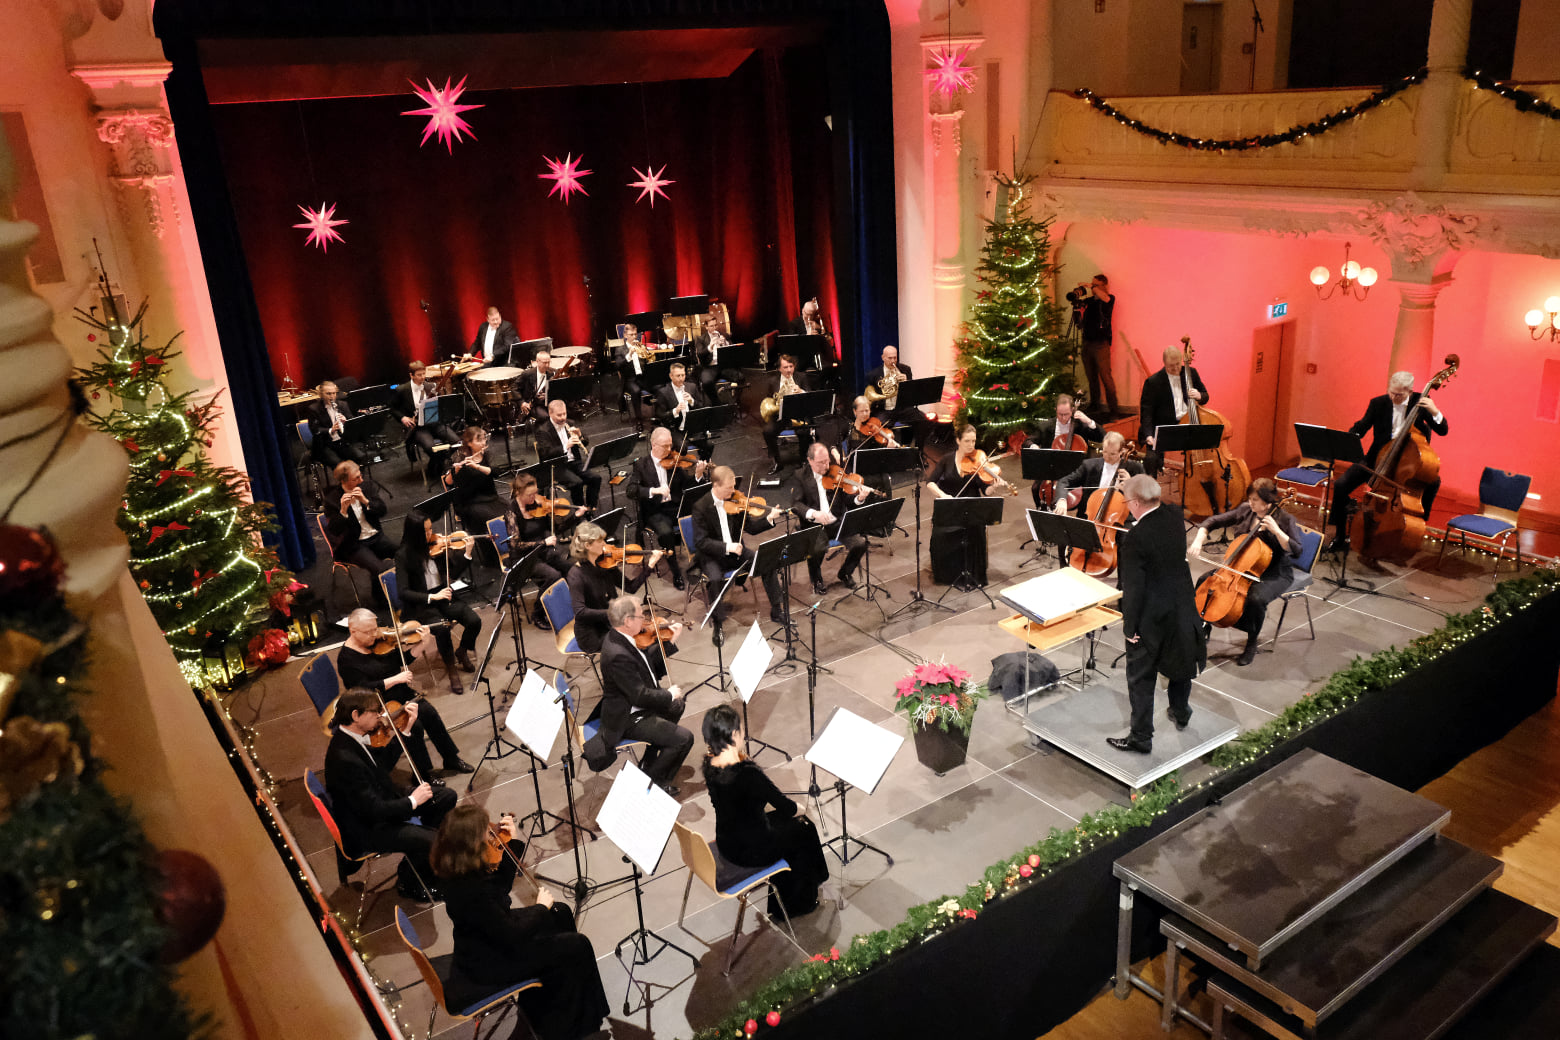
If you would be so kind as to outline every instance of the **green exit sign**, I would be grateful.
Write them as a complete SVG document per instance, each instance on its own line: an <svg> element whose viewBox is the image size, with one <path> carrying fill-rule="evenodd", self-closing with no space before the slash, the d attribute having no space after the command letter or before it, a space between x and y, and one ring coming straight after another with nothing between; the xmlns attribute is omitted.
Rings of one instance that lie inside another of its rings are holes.
<svg viewBox="0 0 1560 1040"><path fill-rule="evenodd" d="M1268 307L1268 316L1269 320L1275 320L1287 316L1288 306L1287 301L1273 304Z"/></svg>

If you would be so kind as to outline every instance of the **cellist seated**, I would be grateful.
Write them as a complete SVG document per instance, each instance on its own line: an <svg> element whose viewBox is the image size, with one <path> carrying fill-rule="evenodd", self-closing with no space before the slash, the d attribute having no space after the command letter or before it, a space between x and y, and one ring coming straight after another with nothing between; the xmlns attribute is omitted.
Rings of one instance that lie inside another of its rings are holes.
<svg viewBox="0 0 1560 1040"><path fill-rule="evenodd" d="M1293 563L1301 554L1303 542L1301 527L1297 520L1281 507L1281 494L1271 479L1265 477L1252 480L1245 502L1233 509L1204 520L1197 528L1188 555L1199 556L1209 530L1232 528L1234 537L1227 563L1245 543L1245 536L1253 533L1270 550L1270 561L1245 591L1244 608L1235 620L1221 622L1245 632L1248 638L1236 665L1243 666L1252 664L1268 605L1290 587L1293 576ZM1199 609L1204 605L1203 587L1218 575L1234 576L1230 570L1215 568L1197 582Z"/></svg>
<svg viewBox="0 0 1560 1040"><path fill-rule="evenodd" d="M1068 493L1076 488L1083 492L1075 511L1076 515L1083 516L1090 493L1096 488L1118 485L1122 474L1135 475L1143 473L1145 469L1137 462L1124 457L1125 440L1122 434L1111 430L1104 436L1101 455L1085 459L1073 472L1056 483L1053 510L1058 513L1067 512Z"/></svg>

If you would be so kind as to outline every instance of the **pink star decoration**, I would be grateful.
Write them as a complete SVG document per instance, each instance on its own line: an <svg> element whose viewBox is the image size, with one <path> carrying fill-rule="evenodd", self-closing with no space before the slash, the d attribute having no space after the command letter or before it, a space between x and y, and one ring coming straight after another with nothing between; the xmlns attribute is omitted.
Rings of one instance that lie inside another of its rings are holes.
<svg viewBox="0 0 1560 1040"><path fill-rule="evenodd" d="M636 201L643 201L648 194L652 208L657 194L664 198L668 197L663 186L676 182L671 179L661 179L666 167L664 163L660 170L655 170L649 165L644 172L633 166L633 171L639 176L640 180L628 183L628 187L637 187L642 189Z"/></svg>
<svg viewBox="0 0 1560 1040"><path fill-rule="evenodd" d="M924 74L930 79L932 88L949 99L958 92L972 90L975 82L975 68L965 62L971 47L965 46L955 50L949 47L939 48L930 54L935 67L924 70Z"/></svg>
<svg viewBox="0 0 1560 1040"><path fill-rule="evenodd" d="M343 241L341 235L334 228L349 222L344 219L334 219L335 203L326 204L322 202L320 209L310 209L303 206L298 207L306 222L293 225L295 228L306 229L310 232L306 239L306 245L317 245L324 251L328 252L329 241Z"/></svg>
<svg viewBox="0 0 1560 1040"><path fill-rule="evenodd" d="M557 193L567 205L572 193L577 192L588 197L588 193L583 187L580 180L583 176L590 175L593 171L579 168L583 155L577 159L569 152L564 161L543 157L551 172L538 175L540 179L551 179L554 183L548 194L548 198Z"/></svg>
<svg viewBox="0 0 1560 1040"><path fill-rule="evenodd" d="M475 139L474 131L460 113L482 107L482 105L464 105L456 103L463 92L466 76L451 88L448 76L444 88L436 88L429 78L426 91L412 82L414 93L426 103L427 107L401 113L405 115L420 115L429 117L420 142L421 147L434 133L452 155L452 142L462 140L463 133Z"/></svg>

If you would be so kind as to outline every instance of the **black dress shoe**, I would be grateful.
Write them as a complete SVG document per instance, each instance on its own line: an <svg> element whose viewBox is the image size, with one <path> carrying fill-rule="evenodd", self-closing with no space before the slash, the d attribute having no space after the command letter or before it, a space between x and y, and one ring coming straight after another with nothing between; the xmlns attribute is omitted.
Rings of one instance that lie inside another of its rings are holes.
<svg viewBox="0 0 1560 1040"><path fill-rule="evenodd" d="M1320 551L1325 555L1331 555L1340 553L1346 551L1348 547L1348 542L1346 538L1340 536L1336 536Z"/></svg>
<svg viewBox="0 0 1560 1040"><path fill-rule="evenodd" d="M551 631L551 625L544 612L538 611L533 613L531 620L534 626L543 631Z"/></svg>
<svg viewBox="0 0 1560 1040"><path fill-rule="evenodd" d="M674 575L672 578L672 583L675 589L682 591L686 589L686 580L680 575Z"/></svg>
<svg viewBox="0 0 1560 1040"><path fill-rule="evenodd" d="M857 588L859 584L853 576L849 574L842 574L837 577L838 582L845 587L853 590Z"/></svg>
<svg viewBox="0 0 1560 1040"><path fill-rule="evenodd" d="M823 581L819 580L812 583L812 590L815 595L822 596L826 594L826 587Z"/></svg>
<svg viewBox="0 0 1560 1040"><path fill-rule="evenodd" d="M663 790L671 797L675 798L680 794L680 789L678 785L671 783L661 784Z"/></svg>
<svg viewBox="0 0 1560 1040"><path fill-rule="evenodd" d="M469 774L475 771L474 767L459 757L452 760L444 760L443 767L446 772L460 774Z"/></svg>
<svg viewBox="0 0 1560 1040"><path fill-rule="evenodd" d="M773 475L779 472L780 468L780 463L776 460L771 462L770 468L768 470L766 475Z"/></svg>
<svg viewBox="0 0 1560 1040"><path fill-rule="evenodd" d="M1124 738L1106 738L1107 744L1119 750L1127 750L1143 754L1150 754L1152 744L1135 741L1128 737Z"/></svg>
<svg viewBox="0 0 1560 1040"><path fill-rule="evenodd" d="M1183 730L1188 726L1191 715L1189 711L1184 718L1179 718L1174 714L1173 710L1167 707L1167 716L1175 725L1178 730Z"/></svg>
<svg viewBox="0 0 1560 1040"><path fill-rule="evenodd" d="M1253 643L1246 646L1236 661L1236 665L1242 667L1251 665L1254 661L1257 650L1256 645Z"/></svg>

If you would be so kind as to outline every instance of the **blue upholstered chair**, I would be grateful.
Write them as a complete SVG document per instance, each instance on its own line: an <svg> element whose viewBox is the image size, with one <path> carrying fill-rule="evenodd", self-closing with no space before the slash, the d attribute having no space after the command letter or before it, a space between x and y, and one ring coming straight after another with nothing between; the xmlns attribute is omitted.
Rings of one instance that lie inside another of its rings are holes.
<svg viewBox="0 0 1560 1040"><path fill-rule="evenodd" d="M539 979L532 978L498 989L464 979L453 971L453 954L429 957L414 926L402 907L396 907L397 930L435 999L430 1011L427 1034L432 1037L435 1016L441 1008L456 1021L475 1020L474 1038L480 1034L483 1019L494 1010L506 1005L513 1005L518 1017L524 1017L516 999L519 993L543 986ZM537 1035L527 1022L527 1032L533 1036Z"/></svg>
<svg viewBox="0 0 1560 1040"><path fill-rule="evenodd" d="M1315 636L1308 599L1305 594L1314 581L1312 571L1323 541L1322 533L1302 528L1302 551L1294 566L1294 573L1290 586L1280 595L1283 604L1270 646L1270 650L1278 639L1291 601L1298 598L1305 607L1312 640Z"/></svg>
<svg viewBox="0 0 1560 1040"><path fill-rule="evenodd" d="M728 863L720 857L717 846L680 822L675 822L674 829L684 862L689 872L678 920L678 926L693 934L684 924L692 882L697 876L721 901L738 900L738 914L731 936L723 975L729 975L736 956L736 941L741 932L750 893L762 886L775 895L775 902L780 905L785 928L781 929L761 910L754 908L760 919L785 937L805 956L807 952L797 941L787 913L773 886L773 878L791 868L784 858L760 868L743 867Z"/></svg>
<svg viewBox="0 0 1560 1040"><path fill-rule="evenodd" d="M1455 516L1447 522L1437 566L1455 535L1465 553L1469 537L1497 547L1495 570L1497 574L1509 541L1514 543L1516 567L1520 570L1520 510L1531 484L1530 476L1484 467L1479 486L1480 513Z"/></svg>

